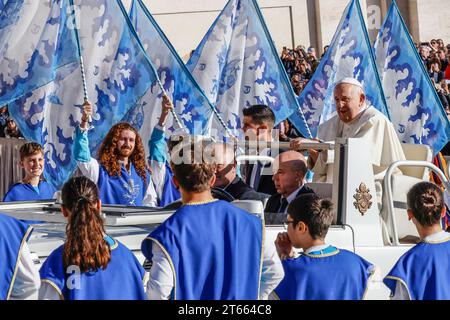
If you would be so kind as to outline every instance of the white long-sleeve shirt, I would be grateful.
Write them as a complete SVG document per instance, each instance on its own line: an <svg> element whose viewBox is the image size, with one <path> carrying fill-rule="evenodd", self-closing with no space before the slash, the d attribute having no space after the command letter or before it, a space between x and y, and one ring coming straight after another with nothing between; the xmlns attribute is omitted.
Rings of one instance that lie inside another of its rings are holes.
<svg viewBox="0 0 450 320"><path fill-rule="evenodd" d="M170 265L170 264L166 256L158 245L153 242L152 247L153 258L152 256L152 266L147 284L147 295L150 300L167 300L170 298L174 285L174 279ZM267 300L269 295L278 285L284 277L284 271L282 265L275 248L274 243L265 239L262 270L262 271L259 295L259 300Z"/></svg>
<svg viewBox="0 0 450 320"><path fill-rule="evenodd" d="M92 157L89 162L85 162L77 161L78 166L83 175L87 177L97 184L98 184L100 170L100 166L97 160ZM153 207L157 207L157 196L154 185L152 180L150 180L142 203L145 206Z"/></svg>
<svg viewBox="0 0 450 320"><path fill-rule="evenodd" d="M27 243L24 243L20 253L20 256L15 279L13 286L11 291L10 300L36 300L38 297L38 292L40 285L40 278L38 270L34 263Z"/></svg>

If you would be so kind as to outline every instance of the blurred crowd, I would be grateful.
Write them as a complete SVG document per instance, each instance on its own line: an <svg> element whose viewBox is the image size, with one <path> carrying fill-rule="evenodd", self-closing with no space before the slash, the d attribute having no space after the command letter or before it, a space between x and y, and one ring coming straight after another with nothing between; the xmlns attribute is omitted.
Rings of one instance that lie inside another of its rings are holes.
<svg viewBox="0 0 450 320"><path fill-rule="evenodd" d="M7 105L6 105L0 108L0 138L23 138L22 134L13 118L10 116Z"/></svg>
<svg viewBox="0 0 450 320"><path fill-rule="evenodd" d="M416 43L416 47L423 62L426 67L438 95L447 113L450 114L450 92L449 88L450 80L450 68L449 64L450 52L450 44L445 45L443 39L434 39L429 42Z"/></svg>
<svg viewBox="0 0 450 320"><path fill-rule="evenodd" d="M299 95L310 79L317 68L320 62L314 47L309 47L307 50L304 46L300 45L293 49L289 49L284 46L281 55L281 60L284 66L291 81L293 87L296 94ZM324 47L325 52L329 47Z"/></svg>

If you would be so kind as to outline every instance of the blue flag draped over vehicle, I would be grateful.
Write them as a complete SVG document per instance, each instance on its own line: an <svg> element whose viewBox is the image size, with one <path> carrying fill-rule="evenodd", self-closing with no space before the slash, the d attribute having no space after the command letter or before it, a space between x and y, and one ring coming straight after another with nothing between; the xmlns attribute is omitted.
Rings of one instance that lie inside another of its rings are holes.
<svg viewBox="0 0 450 320"><path fill-rule="evenodd" d="M395 1L393 1L374 47L378 68L392 121L400 140L405 143L422 144L429 145L436 155L447 143L450 137L450 125L444 109L422 61L419 56L400 13Z"/></svg>
<svg viewBox="0 0 450 320"><path fill-rule="evenodd" d="M255 104L264 104L268 106L274 111L277 123L284 120L298 110L298 104L288 77L279 57L262 16L256 0L230 0L215 21L186 65L205 93L210 102L215 106L228 127L238 137L242 125L243 109ZM306 123L300 121L296 123L296 128L305 136L309 136L309 131ZM212 127L222 132L224 130L215 122Z"/></svg>
<svg viewBox="0 0 450 320"><path fill-rule="evenodd" d="M209 134L209 121L211 117L213 107L205 96L200 88L173 47L141 0L133 0L130 12L130 18L142 44L157 71L163 86L167 94L175 106L175 110L186 129L191 133L200 134ZM149 137L154 127L157 123L161 108L162 95L156 95L149 91L140 101L140 106L150 105L152 108L143 108L140 113L134 112L130 114L129 120L135 127L140 128L140 133L143 138ZM170 117L168 123L168 129L173 132L177 127Z"/></svg>
<svg viewBox="0 0 450 320"><path fill-rule="evenodd" d="M121 1L92 0L74 0L74 6L70 0L34 1L18 1L9 0L0 14L0 105L9 104L9 110L25 137L40 143L44 146L45 164L45 178L56 187L60 187L75 169L76 164L72 156L73 134L81 119L81 106L83 102L83 94L77 40L81 48L86 73L87 91L90 100L93 105L93 129L89 131L91 153L94 155L102 140L112 125L124 119L134 109L139 107L138 100L156 84L156 73L139 41ZM76 17L78 36L75 32L74 16Z"/></svg>
<svg viewBox="0 0 450 320"><path fill-rule="evenodd" d="M389 118L385 100L377 71L371 46L358 0L352 0L344 12L342 18L328 50L319 65L313 76L298 98L301 109L314 136L316 137L318 126L322 123L330 119L336 114L333 90L336 83L346 77L355 78L363 84L365 91L367 104L376 108ZM301 121L295 113L289 119L294 123Z"/></svg>

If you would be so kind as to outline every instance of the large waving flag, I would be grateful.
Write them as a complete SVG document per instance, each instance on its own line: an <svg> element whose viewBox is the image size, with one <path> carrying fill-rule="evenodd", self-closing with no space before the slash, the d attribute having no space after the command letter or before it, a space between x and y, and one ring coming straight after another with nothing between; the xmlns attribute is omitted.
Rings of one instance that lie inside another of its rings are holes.
<svg viewBox="0 0 450 320"><path fill-rule="evenodd" d="M255 104L266 104L275 112L277 122L282 121L298 110L298 104L289 80L280 60L271 38L256 0L230 0L213 24L188 62L187 66L211 103L216 107L220 115L234 135L238 136L242 125L242 109ZM310 136L306 123L299 121L296 125L297 129L305 136ZM224 131L217 123L213 123L213 129Z"/></svg>
<svg viewBox="0 0 450 320"><path fill-rule="evenodd" d="M392 120L401 141L405 143L425 144L431 147L436 155L446 144L450 138L450 125L444 109L427 72L419 56L400 13L395 1L393 1L385 21L380 31L374 47L379 71Z"/></svg>
<svg viewBox="0 0 450 320"><path fill-rule="evenodd" d="M9 104L9 109L26 138L43 144L46 162L45 171L45 178L54 185L60 187L77 166L72 157L73 134L80 121L83 95L78 49L78 43L81 48L86 74L88 96L94 107L93 122L94 129L88 132L93 155L112 124L122 120L135 109L140 108L139 99L155 86L156 74L137 37L121 1L101 0L76 0L72 7L72 0L30 1L8 0L0 14L0 105ZM74 27L74 15L79 25L78 37Z"/></svg>
<svg viewBox="0 0 450 320"><path fill-rule="evenodd" d="M159 77L166 92L173 102L175 107L175 111L178 115L184 126L189 132L199 134L205 134L209 133L209 120L211 117L213 107L210 103L173 47L141 0L133 0L130 12L130 17L134 27L147 54L157 70ZM144 139L148 138L157 122L161 109L162 94L156 95L149 91L140 101L140 105L148 105L153 107L143 109L143 117L138 113L134 112L130 114L129 121L139 128L141 134ZM177 127L176 123L171 123L172 119L169 118L168 129L174 131Z"/></svg>
<svg viewBox="0 0 450 320"><path fill-rule="evenodd" d="M364 86L368 105L374 107L389 117L371 46L358 0L352 0L345 11L328 50L317 69L298 99L302 111L312 132L316 136L318 126L332 117L336 114L333 90L336 83L346 77L357 78ZM301 120L295 113L289 120L295 123Z"/></svg>

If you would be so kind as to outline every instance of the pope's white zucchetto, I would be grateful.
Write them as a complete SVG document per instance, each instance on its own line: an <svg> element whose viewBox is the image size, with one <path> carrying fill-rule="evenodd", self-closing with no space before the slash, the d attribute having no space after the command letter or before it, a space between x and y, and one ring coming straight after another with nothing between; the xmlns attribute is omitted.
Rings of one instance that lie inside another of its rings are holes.
<svg viewBox="0 0 450 320"><path fill-rule="evenodd" d="M349 84L354 85L360 87L363 91L364 89L364 88L362 84L358 80L354 78L347 77L338 81L335 86L336 87L341 84Z"/></svg>

